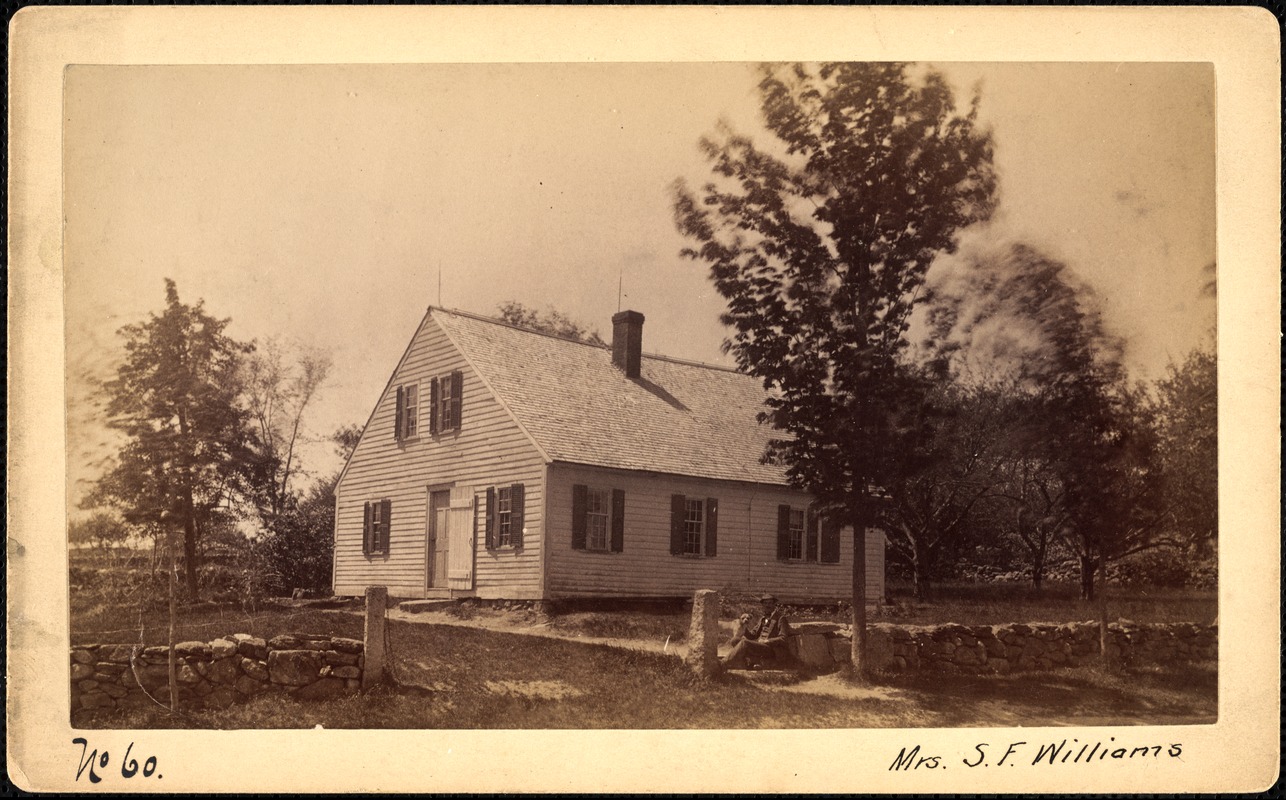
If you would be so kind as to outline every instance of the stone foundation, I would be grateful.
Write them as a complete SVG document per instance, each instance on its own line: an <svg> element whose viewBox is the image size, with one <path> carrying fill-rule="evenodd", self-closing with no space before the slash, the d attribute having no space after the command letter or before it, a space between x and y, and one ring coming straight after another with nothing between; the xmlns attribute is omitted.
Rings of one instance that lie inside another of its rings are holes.
<svg viewBox="0 0 1286 800"><path fill-rule="evenodd" d="M923 627L876 624L868 626L868 657L871 670L891 672L932 671L951 673L1005 673L1097 664L1099 660L1099 626L1095 621L1059 624L1010 624L991 626L968 626L953 624ZM1217 658L1218 627L1184 623L1161 623L1141 624L1124 621L1109 624L1109 655L1124 665ZM790 623L794 634L787 641L792 656L799 665L820 672L829 672L851 659L851 628L828 622Z"/></svg>
<svg viewBox="0 0 1286 800"><path fill-rule="evenodd" d="M176 644L176 675L181 709L222 708L266 691L283 691L301 699L324 699L359 690L366 661L361 640L306 634L282 635L266 640L241 633L209 642L189 641ZM155 705L143 690L168 708L168 647L121 644L94 644L71 648L71 710Z"/></svg>

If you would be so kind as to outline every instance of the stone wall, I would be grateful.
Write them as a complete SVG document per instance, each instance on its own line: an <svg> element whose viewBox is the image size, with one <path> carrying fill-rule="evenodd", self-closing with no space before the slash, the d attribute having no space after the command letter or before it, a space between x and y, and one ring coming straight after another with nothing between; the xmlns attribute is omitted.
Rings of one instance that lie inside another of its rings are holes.
<svg viewBox="0 0 1286 800"><path fill-rule="evenodd" d="M207 642L189 641L175 645L180 705L185 709L204 707L222 708L265 691L285 691L300 699L321 699L359 690L365 661L361 640L308 634L281 635L267 640L241 633ZM71 711L109 707L137 707L153 705L142 689L168 707L168 647L123 644L97 644L71 648Z"/></svg>
<svg viewBox="0 0 1286 800"><path fill-rule="evenodd" d="M868 627L868 656L872 670L895 672L926 670L967 673L1000 673L1097 664L1100 647L1098 622L1080 622L1062 624L1010 624L991 626L968 626L953 624L921 627L875 624ZM1144 624L1122 621L1109 624L1109 655L1123 664L1148 663L1217 658L1218 626L1183 623L1158 623ZM851 659L851 636L849 627L825 622L791 623L798 634L787 639L792 658L809 669L826 672Z"/></svg>

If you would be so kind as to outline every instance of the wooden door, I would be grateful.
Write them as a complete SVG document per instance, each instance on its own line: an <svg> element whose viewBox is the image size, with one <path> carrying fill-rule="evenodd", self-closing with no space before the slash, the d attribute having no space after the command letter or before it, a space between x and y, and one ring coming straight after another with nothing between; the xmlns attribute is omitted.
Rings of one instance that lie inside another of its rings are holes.
<svg viewBox="0 0 1286 800"><path fill-rule="evenodd" d="M426 571L428 588L445 588L449 585L447 579L450 542L448 519L449 517L450 491L431 491L429 501L429 513L426 549L427 555Z"/></svg>
<svg viewBox="0 0 1286 800"><path fill-rule="evenodd" d="M472 590L474 586L475 526L474 496L472 487L455 487L450 490L448 520L449 553L446 559L448 563L447 584L452 590Z"/></svg>

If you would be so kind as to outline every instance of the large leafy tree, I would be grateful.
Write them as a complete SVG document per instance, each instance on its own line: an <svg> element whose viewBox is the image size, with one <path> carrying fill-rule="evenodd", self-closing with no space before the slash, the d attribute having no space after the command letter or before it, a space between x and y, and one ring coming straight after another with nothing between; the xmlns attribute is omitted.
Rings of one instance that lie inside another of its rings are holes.
<svg viewBox="0 0 1286 800"><path fill-rule="evenodd" d="M996 461L995 484L982 509L985 523L993 532L1018 544L1027 553L1034 587L1040 588L1048 555L1061 540L1075 544L1083 574L1083 589L1092 594L1093 574L1102 564L1101 552L1110 552L1138 536L1117 531L1113 544L1106 539L1113 530L1091 522L1087 515L1103 508L1096 494L1109 490L1098 479L1127 456L1142 454L1116 446L1136 419L1126 416L1122 341L1105 326L1099 296L1065 264L1021 243L994 250L977 250L951 270L934 274L926 291L925 337L919 353L963 386L991 385L1007 396L1004 426L991 442Z"/></svg>
<svg viewBox="0 0 1286 800"><path fill-rule="evenodd" d="M143 323L122 327L125 356L114 377L103 385L109 426L121 432L126 440L109 471L99 480L87 503L118 507L126 523L169 535L175 525L182 527L185 581L189 597L197 598L199 545L203 533L225 517L231 499L243 486L251 453L246 411L240 403L239 360L252 349L223 333L228 321L209 316L200 300L194 306L181 303L174 281L166 279L166 308Z"/></svg>
<svg viewBox="0 0 1286 800"><path fill-rule="evenodd" d="M764 123L774 139L765 149L725 125L700 143L714 176L698 190L679 180L674 187L677 229L693 244L682 253L709 266L711 279L728 306L720 319L732 330L724 345L743 371L761 378L769 396L761 419L780 431L765 456L785 465L788 478L854 527L852 668L859 678L865 674L865 530L876 521L881 460L906 424L900 415L914 386L898 374L910 316L930 264L938 254L955 250L958 230L991 215L996 188L991 135L976 124L977 93L967 113L957 113L953 92L941 74L900 63L765 64L759 85Z"/></svg>

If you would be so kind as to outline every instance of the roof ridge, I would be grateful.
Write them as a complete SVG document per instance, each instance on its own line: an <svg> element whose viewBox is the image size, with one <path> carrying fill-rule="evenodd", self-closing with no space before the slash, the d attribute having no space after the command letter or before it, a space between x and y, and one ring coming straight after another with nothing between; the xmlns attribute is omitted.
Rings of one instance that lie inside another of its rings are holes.
<svg viewBox="0 0 1286 800"><path fill-rule="evenodd" d="M439 306L430 305L427 310L431 313L436 310L503 327L526 333L543 336L557 340L591 347L597 349L611 349L611 344L597 344L572 337L516 325L503 320L471 312ZM641 353L642 357L679 364L752 377L734 367L730 367L655 353Z"/></svg>
<svg viewBox="0 0 1286 800"><path fill-rule="evenodd" d="M500 319L462 310L430 305L427 310L431 313L436 310L504 327L523 332L547 337L558 340L587 346L599 349L610 349L610 344L597 344L573 337L534 329L513 324Z"/></svg>

